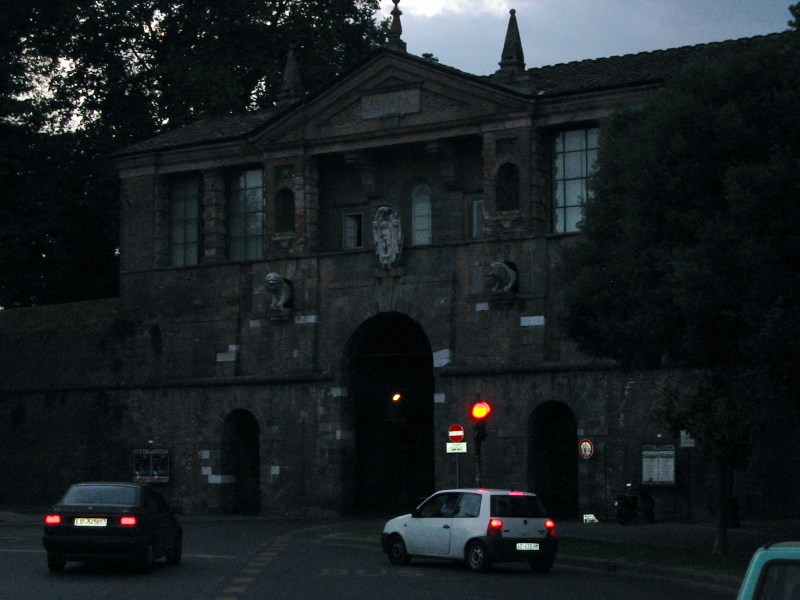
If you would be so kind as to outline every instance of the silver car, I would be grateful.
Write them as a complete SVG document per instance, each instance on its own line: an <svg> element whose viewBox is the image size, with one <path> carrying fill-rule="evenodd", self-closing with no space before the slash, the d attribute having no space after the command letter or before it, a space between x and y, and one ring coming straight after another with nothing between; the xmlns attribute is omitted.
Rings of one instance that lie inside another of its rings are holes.
<svg viewBox="0 0 800 600"><path fill-rule="evenodd" d="M554 562L558 545L555 521L549 518L537 496L530 492L489 489L451 489L437 492L424 501L410 513L390 520L386 524L382 533L382 547L392 564L406 564L412 557L438 558L462 561L472 570L484 572L495 562L527 561L536 572L549 572Z"/></svg>

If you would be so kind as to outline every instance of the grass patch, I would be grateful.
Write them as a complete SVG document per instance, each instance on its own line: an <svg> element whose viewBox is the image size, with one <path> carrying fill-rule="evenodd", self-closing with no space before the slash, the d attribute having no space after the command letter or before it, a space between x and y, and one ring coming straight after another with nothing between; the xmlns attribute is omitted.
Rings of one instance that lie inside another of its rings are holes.
<svg viewBox="0 0 800 600"><path fill-rule="evenodd" d="M559 553L565 556L606 560L626 563L651 565L672 569L685 569L704 573L742 578L750 561L750 556L731 555L719 556L694 550L651 546L647 545L617 543L575 538L560 537Z"/></svg>

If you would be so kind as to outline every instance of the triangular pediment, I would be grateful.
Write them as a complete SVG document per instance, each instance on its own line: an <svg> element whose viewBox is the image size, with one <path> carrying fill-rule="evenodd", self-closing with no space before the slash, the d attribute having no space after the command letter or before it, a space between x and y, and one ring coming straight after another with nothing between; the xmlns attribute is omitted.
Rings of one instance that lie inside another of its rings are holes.
<svg viewBox="0 0 800 600"><path fill-rule="evenodd" d="M469 102L443 94L427 90L421 85L391 87L385 86L377 87L374 92L362 94L347 106L319 123L321 131L331 133L360 127L366 122L376 119L410 117L417 115L422 119L425 113L436 113L437 120L442 121L468 113L470 109Z"/></svg>
<svg viewBox="0 0 800 600"><path fill-rule="evenodd" d="M386 51L377 55L360 68L326 88L261 131L254 141L259 147L266 148L276 145L331 143L340 138L394 136L400 134L468 126L479 127L481 123L530 111L530 99L518 93L504 89L486 80L445 67L427 60Z"/></svg>
<svg viewBox="0 0 800 600"><path fill-rule="evenodd" d="M376 85L375 88L376 90L392 88L392 87L405 85L407 82L401 78L395 77L390 77Z"/></svg>

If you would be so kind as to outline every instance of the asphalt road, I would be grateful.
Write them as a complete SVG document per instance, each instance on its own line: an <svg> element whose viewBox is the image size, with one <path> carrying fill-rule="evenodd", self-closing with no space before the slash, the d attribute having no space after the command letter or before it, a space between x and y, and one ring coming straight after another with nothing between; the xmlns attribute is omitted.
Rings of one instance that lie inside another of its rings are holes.
<svg viewBox="0 0 800 600"><path fill-rule="evenodd" d="M185 535L183 563L173 568L160 561L152 574L141 574L129 568L117 566L92 566L69 562L64 574L49 574L40 540L41 528L37 523L0 523L0 600L124 600L144 598L150 600L296 600L308 598L331 600L382 599L432 599L485 598L555 600L684 600L698 598L705 600L734 600L736 593L729 588L634 573L598 571L557 562L550 575L534 574L525 564L496 565L489 574L475 574L458 565L432 561L413 561L409 566L393 567L379 549L380 523L337 520L309 522L268 519L189 519L184 520ZM359 537L341 535L353 531L368 533Z"/></svg>

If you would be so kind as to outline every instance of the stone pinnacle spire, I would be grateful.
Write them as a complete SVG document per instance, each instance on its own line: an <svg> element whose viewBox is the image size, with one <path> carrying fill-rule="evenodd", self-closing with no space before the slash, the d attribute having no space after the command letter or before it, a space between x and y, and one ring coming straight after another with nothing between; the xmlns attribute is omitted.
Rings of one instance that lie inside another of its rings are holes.
<svg viewBox="0 0 800 600"><path fill-rule="evenodd" d="M283 106L289 105L298 100L303 96L304 90L300 79L294 45L290 46L283 76L282 84L278 99L278 105Z"/></svg>
<svg viewBox="0 0 800 600"><path fill-rule="evenodd" d="M514 9L511 9L509 22L502 52L501 60L499 63L500 68L499 72L511 74L525 70L525 63L521 40Z"/></svg>
<svg viewBox="0 0 800 600"><path fill-rule="evenodd" d="M392 21L388 38L387 47L393 50L404 52L406 51L406 43L401 38L402 30L402 26L400 21L400 17L402 13L399 9L398 6L400 0L392 0L394 4L394 8L391 12L392 17Z"/></svg>

